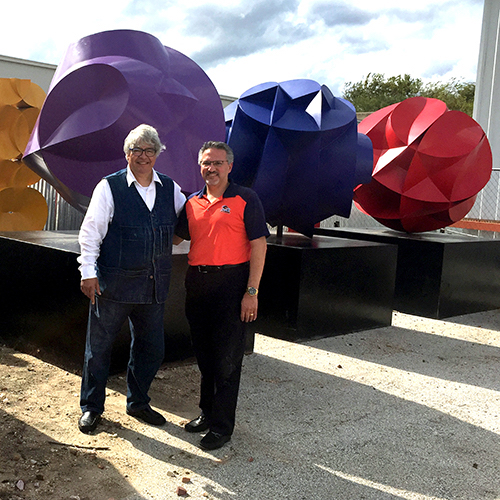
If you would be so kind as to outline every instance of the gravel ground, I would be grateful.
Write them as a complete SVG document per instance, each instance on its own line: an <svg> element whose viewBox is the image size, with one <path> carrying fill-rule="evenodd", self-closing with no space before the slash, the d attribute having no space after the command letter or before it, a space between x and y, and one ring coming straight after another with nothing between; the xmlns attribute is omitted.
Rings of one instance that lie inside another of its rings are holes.
<svg viewBox="0 0 500 500"><path fill-rule="evenodd" d="M242 499L467 500L500 500L500 337L500 310L457 317L439 321L394 312L393 326L301 343L291 343L257 335L254 353L245 357L236 428L231 442L221 449L207 454L196 447L200 436L186 433L181 425L197 414L198 371L194 364L162 367L152 387L153 406L166 416L168 423L162 428L149 427L124 415L124 377L112 376L104 421L94 436L85 436L77 431L79 377L24 354L3 348L1 359L0 430L13 458L0 460L0 499L36 498L86 500L163 500L178 497L184 487L187 498ZM34 454L46 449L47 458Z"/></svg>

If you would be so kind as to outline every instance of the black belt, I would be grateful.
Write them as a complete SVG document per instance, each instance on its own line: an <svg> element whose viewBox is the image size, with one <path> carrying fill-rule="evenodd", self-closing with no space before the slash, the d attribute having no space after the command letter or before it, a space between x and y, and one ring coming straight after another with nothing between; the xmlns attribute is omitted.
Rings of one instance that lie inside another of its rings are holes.
<svg viewBox="0 0 500 500"><path fill-rule="evenodd" d="M243 263L232 265L225 265L217 266L205 265L191 266L189 267L201 273L212 273L234 268L242 267L250 265L248 261Z"/></svg>

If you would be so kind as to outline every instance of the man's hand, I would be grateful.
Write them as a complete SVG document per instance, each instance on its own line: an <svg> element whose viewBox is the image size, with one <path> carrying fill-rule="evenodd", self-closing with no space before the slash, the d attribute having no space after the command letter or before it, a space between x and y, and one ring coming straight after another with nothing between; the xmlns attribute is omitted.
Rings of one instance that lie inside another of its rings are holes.
<svg viewBox="0 0 500 500"><path fill-rule="evenodd" d="M95 294L101 295L98 279L96 276L95 278L91 278L82 280L80 286L83 293L90 299L92 304L95 304Z"/></svg>
<svg viewBox="0 0 500 500"><path fill-rule="evenodd" d="M241 303L241 321L246 322L251 322L257 320L258 301L257 296L251 296L247 293L245 293Z"/></svg>

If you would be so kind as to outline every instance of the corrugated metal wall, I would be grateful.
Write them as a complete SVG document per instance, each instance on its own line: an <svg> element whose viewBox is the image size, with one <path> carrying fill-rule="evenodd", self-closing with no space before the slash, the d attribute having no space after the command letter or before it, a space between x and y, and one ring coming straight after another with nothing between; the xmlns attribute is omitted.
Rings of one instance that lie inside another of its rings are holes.
<svg viewBox="0 0 500 500"><path fill-rule="evenodd" d="M44 180L41 180L32 186L32 187L42 193L47 202L48 208L48 216L45 230L78 230L83 219L83 215L64 200L56 190Z"/></svg>

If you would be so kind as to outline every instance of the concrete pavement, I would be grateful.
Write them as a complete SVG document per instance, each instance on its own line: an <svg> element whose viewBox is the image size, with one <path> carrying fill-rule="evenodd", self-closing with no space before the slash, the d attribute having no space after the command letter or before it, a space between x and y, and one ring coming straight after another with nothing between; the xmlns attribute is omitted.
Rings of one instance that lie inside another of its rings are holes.
<svg viewBox="0 0 500 500"><path fill-rule="evenodd" d="M209 454L197 449L199 436L185 433L178 415L167 414L167 429L145 427L146 441L141 447L144 480L135 498L160 500L177 497L175 486L180 483L179 470L189 471L191 481L184 485L190 498L257 500L265 499L376 500L499 500L500 493L500 311L490 311L440 321L394 313L393 326L301 343L291 343L257 335L255 353L245 357L236 428L231 443ZM179 379L193 381L198 378L194 364L161 371L159 383L164 388L174 386Z"/></svg>

